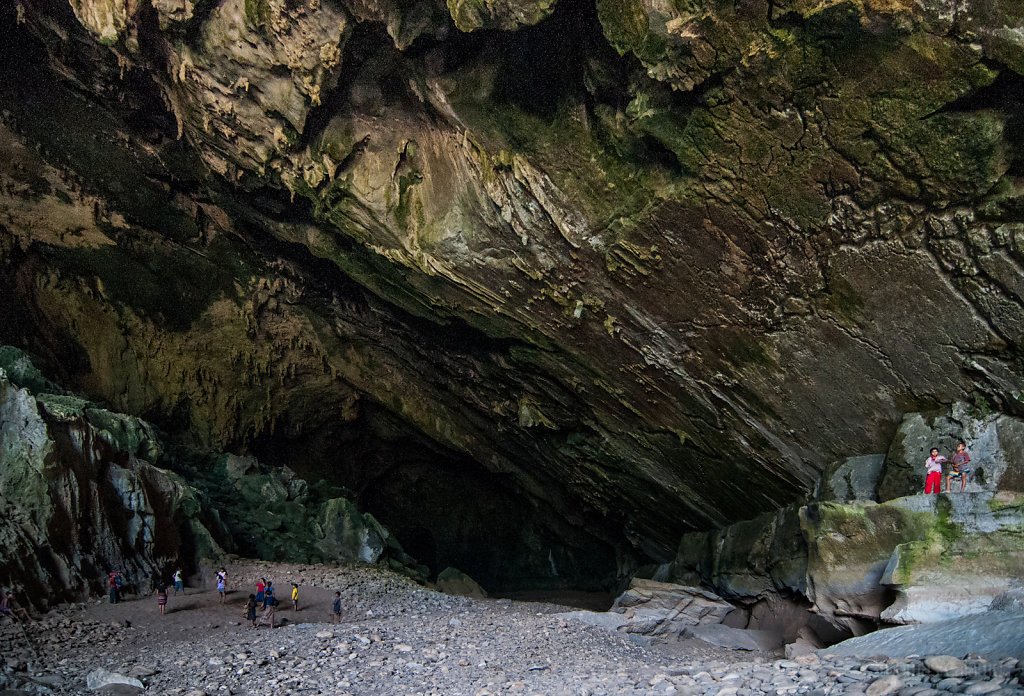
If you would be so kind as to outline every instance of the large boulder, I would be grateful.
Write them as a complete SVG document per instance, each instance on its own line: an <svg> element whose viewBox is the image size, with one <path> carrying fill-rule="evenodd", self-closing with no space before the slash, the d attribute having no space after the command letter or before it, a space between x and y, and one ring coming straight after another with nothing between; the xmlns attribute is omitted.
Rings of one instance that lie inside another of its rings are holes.
<svg viewBox="0 0 1024 696"><path fill-rule="evenodd" d="M587 624L630 633L661 637L676 637L686 635L686 631L694 627L717 626L735 607L711 592L694 587L635 578L630 581L630 587L617 598L611 610L607 612L580 611L564 613L559 616L577 620Z"/></svg>
<svg viewBox="0 0 1024 696"><path fill-rule="evenodd" d="M486 591L472 578L456 568L447 567L438 574L435 584L438 590L447 594L481 598L487 597Z"/></svg>
<svg viewBox="0 0 1024 696"><path fill-rule="evenodd" d="M634 578L627 589L616 599L611 611L623 614L623 631L653 635L679 635L687 627L709 624L719 624L735 607L711 592L694 587Z"/></svg>
<svg viewBox="0 0 1024 696"><path fill-rule="evenodd" d="M967 492L990 491L1024 491L1024 419L989 411L984 401L975 406L957 402L946 411L935 413L911 413L904 417L895 435L886 458L884 475L879 485L879 494L881 501L923 492L926 471L924 463L931 448L935 447L946 457L951 456L958 442L964 442L971 457L972 475L967 484ZM948 471L948 466L943 473L943 489Z"/></svg>
<svg viewBox="0 0 1024 696"><path fill-rule="evenodd" d="M1020 585L1024 572L1024 546L1021 542L1020 530L1024 525L1024 495L1008 493L968 493L945 496L919 496L892 501L894 505L918 512L935 521L923 538L901 543L893 550L880 582L897 591L896 600L881 612L880 618L889 623L929 623L985 611L992 605L995 598Z"/></svg>

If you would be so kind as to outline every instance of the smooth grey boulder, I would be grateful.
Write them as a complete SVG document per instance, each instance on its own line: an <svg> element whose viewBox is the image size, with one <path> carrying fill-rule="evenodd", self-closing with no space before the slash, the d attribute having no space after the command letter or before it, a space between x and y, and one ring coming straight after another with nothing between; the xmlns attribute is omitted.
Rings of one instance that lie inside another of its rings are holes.
<svg viewBox="0 0 1024 696"><path fill-rule="evenodd" d="M884 469L886 454L874 454L847 458L833 463L825 471L818 497L823 500L833 500L839 502L878 500L878 488Z"/></svg>
<svg viewBox="0 0 1024 696"><path fill-rule="evenodd" d="M933 446L943 455L950 458L958 442L963 440L971 457L972 476L968 480L966 492L1024 490L1024 420L1003 414L987 414L965 403L956 402L946 411L938 414L910 413L904 416L890 447L886 460L884 473L878 489L879 499L883 501L924 492L925 463ZM942 487L944 491L949 470L948 464L943 471Z"/></svg>
<svg viewBox="0 0 1024 696"><path fill-rule="evenodd" d="M589 625L615 631L626 625L627 621L621 614L617 614L613 612L599 612L580 610L581 611L567 612L554 615L567 620L574 620Z"/></svg>
<svg viewBox="0 0 1024 696"><path fill-rule="evenodd" d="M611 610L607 612L578 611L559 614L563 618L578 620L586 624L629 633L653 636L672 636L681 635L692 626L719 624L735 607L711 592L698 588L634 578L625 592L617 598Z"/></svg>
<svg viewBox="0 0 1024 696"><path fill-rule="evenodd" d="M928 624L893 627L847 640L816 652L820 655L857 656L885 655L895 658L917 655L941 654L964 655L971 653L983 655L1015 657L1019 660L1024 659L1024 611L989 611L981 613Z"/></svg>
<svg viewBox="0 0 1024 696"><path fill-rule="evenodd" d="M769 631L740 629L718 624L707 624L689 627L683 632L683 637L694 637L717 646L737 650L771 652L781 647L783 642L780 635Z"/></svg>
<svg viewBox="0 0 1024 696"><path fill-rule="evenodd" d="M88 673L86 680L87 688L92 691L99 690L112 685L121 685L137 688L140 692L144 690L142 682L137 679L101 668L98 668Z"/></svg>
<svg viewBox="0 0 1024 696"><path fill-rule="evenodd" d="M635 578L625 592L616 599L611 612L621 613L625 620L625 630L631 633L679 635L686 627L702 624L719 624L735 607L713 593L699 588Z"/></svg>

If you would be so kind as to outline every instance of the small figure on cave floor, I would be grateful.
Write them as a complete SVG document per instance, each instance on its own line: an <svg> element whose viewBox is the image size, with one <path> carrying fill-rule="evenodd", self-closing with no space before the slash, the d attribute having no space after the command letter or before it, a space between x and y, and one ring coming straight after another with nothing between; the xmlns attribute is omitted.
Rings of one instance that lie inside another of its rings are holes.
<svg viewBox="0 0 1024 696"><path fill-rule="evenodd" d="M257 583L256 588L255 601L259 604L264 604L265 593L266 585L266 579L261 577Z"/></svg>
<svg viewBox="0 0 1024 696"><path fill-rule="evenodd" d="M298 608L298 600L299 596L298 585L297 583L292 583L292 589L291 596L293 607L293 611L297 612Z"/></svg>
<svg viewBox="0 0 1024 696"><path fill-rule="evenodd" d="M268 580L265 588L263 606L265 608L271 604L274 599L274 592L273 585L272 581Z"/></svg>
<svg viewBox="0 0 1024 696"><path fill-rule="evenodd" d="M157 595L158 609L160 614L163 615L166 613L166 607L168 600L168 586L162 581L158 581L156 591Z"/></svg>
<svg viewBox="0 0 1024 696"><path fill-rule="evenodd" d="M112 571L108 573L108 577L109 603L116 604L119 600L119 585L116 573Z"/></svg>
<svg viewBox="0 0 1024 696"><path fill-rule="evenodd" d="M925 494L939 494L941 490L942 466L947 460L944 456L940 455L937 448L930 449L930 455L926 460L927 474L925 484Z"/></svg>
<svg viewBox="0 0 1024 696"><path fill-rule="evenodd" d="M219 599L220 603L224 603L226 599L226 583L224 578L218 574L217 583L217 590L219 595Z"/></svg>
<svg viewBox="0 0 1024 696"><path fill-rule="evenodd" d="M217 572L218 582L223 581L226 588L228 577L228 573L225 567L221 567Z"/></svg>
<svg viewBox="0 0 1024 696"><path fill-rule="evenodd" d="M16 620L20 617L30 623L32 619L27 610L18 604L13 591L8 590L4 592L0 593L0 615L9 616Z"/></svg>
<svg viewBox="0 0 1024 696"><path fill-rule="evenodd" d="M255 594L250 594L246 604L246 618L249 623L250 628L255 628L256 626L257 598Z"/></svg>
<svg viewBox="0 0 1024 696"><path fill-rule="evenodd" d="M332 624L341 624L341 596L339 591L336 590L332 608L331 621Z"/></svg>
<svg viewBox="0 0 1024 696"><path fill-rule="evenodd" d="M179 567L175 572L173 578L174 586L174 590L175 596L180 591L184 595L185 593L183 583L183 577L182 572Z"/></svg>
<svg viewBox="0 0 1024 696"><path fill-rule="evenodd" d="M967 451L965 443L961 442L956 445L956 451L951 458L951 469L946 478L946 492L950 493L950 484L953 479L959 479L961 486L961 493L965 490L967 478L971 471L968 465L972 459Z"/></svg>
<svg viewBox="0 0 1024 696"><path fill-rule="evenodd" d="M276 604L277 600L272 598L271 599L270 603L265 607L261 616L255 625L258 629L259 626L265 625L271 628L275 628Z"/></svg>

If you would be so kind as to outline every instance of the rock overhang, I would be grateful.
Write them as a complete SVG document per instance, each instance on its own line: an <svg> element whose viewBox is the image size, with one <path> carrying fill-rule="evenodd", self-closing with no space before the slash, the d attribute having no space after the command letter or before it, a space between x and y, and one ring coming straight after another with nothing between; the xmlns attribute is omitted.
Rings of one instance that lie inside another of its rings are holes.
<svg viewBox="0 0 1024 696"><path fill-rule="evenodd" d="M301 452L309 469L319 461L363 482L375 477L347 459L337 468L330 441L391 428L430 445L439 461L454 456L502 479L502 488L550 516L546 545L582 532L630 557L670 558L681 533L751 517L808 494L824 464L842 454L881 451L903 412L958 399L985 398L998 408L1018 409L1021 229L1015 124L1004 100L970 101L995 81L1016 85L1011 41L970 43L962 32L912 8L777 6L751 25L709 6L687 18L639 3L624 8L649 22L616 29L627 15L608 4L565 3L537 28L467 39L433 16L419 45L395 39L397 17L337 3L290 5L272 2L200 4L191 17L127 15L79 1L74 14L102 41L91 43L58 2L22 9L17 50L41 42L32 57L50 93L8 83L12 108L3 120L21 142L39 146L53 183L14 193L79 210L93 196L92 222L112 244L83 250L75 229L44 237L23 213L6 226L8 305L26 308L7 337L62 365L71 383L128 411L149 415L199 443ZM576 69L558 73L546 109L535 109L495 79L510 63L500 50L553 41L575 21L590 40L605 36L625 57L577 42ZM82 133L55 107L70 103L93 114ZM98 163L84 153L99 132L109 159ZM716 63L702 60L702 44L721 49ZM88 48L74 59L65 54L68 40Z"/></svg>

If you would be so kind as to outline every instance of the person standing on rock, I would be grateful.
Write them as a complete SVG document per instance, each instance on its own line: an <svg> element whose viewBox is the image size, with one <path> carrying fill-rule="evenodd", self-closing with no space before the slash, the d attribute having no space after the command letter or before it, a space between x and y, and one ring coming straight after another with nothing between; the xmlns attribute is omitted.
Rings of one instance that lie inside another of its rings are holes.
<svg viewBox="0 0 1024 696"><path fill-rule="evenodd" d="M165 615L167 602L168 601L167 586L162 580L157 583L157 591L158 610L161 615Z"/></svg>
<svg viewBox="0 0 1024 696"><path fill-rule="evenodd" d="M340 624L341 612L341 596L339 591L336 591L333 602L331 620L331 624Z"/></svg>
<svg viewBox="0 0 1024 696"><path fill-rule="evenodd" d="M925 494L939 494L941 490L942 464L948 460L939 454L938 448L931 448L929 457L926 461L927 472L925 486Z"/></svg>
<svg viewBox="0 0 1024 696"><path fill-rule="evenodd" d="M966 484L967 477L970 472L969 464L971 460L969 453L967 452L965 443L961 442L956 445L956 451L951 458L951 469L946 478L946 492L950 493L950 484L952 479L959 479L961 483L961 492L964 492Z"/></svg>
<svg viewBox="0 0 1024 696"><path fill-rule="evenodd" d="M175 571L173 578L174 584L174 592L176 596L180 590L184 595L183 579L182 572L180 568Z"/></svg>
<svg viewBox="0 0 1024 696"><path fill-rule="evenodd" d="M293 607L293 611L297 612L298 606L298 600L299 596L298 585L297 583L292 583L292 589L291 596Z"/></svg>

